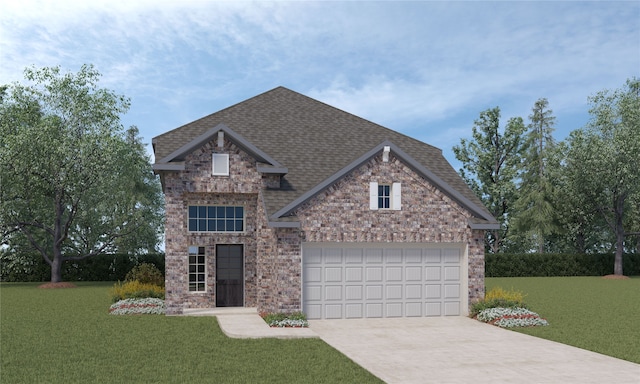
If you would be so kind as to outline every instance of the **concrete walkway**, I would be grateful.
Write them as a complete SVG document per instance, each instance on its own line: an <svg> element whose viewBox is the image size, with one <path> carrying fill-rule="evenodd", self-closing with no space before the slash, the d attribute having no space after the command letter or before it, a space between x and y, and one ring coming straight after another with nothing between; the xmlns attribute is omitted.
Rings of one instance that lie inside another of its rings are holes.
<svg viewBox="0 0 640 384"><path fill-rule="evenodd" d="M273 328L268 326L263 319L259 316L256 308L242 308L231 307L227 308L201 309L190 309L184 310L184 315L189 316L216 316L220 327L223 333L229 337L250 339L255 338L279 338L283 339L298 338L317 338L320 336L308 328Z"/></svg>
<svg viewBox="0 0 640 384"><path fill-rule="evenodd" d="M210 310L190 310L185 315L217 316L222 331L230 337L241 338L275 337L280 338L318 337L387 383L633 383L640 384L640 365L585 350L495 327L464 317L338 320L312 320L308 329L281 329L268 327L253 308L227 308Z"/></svg>

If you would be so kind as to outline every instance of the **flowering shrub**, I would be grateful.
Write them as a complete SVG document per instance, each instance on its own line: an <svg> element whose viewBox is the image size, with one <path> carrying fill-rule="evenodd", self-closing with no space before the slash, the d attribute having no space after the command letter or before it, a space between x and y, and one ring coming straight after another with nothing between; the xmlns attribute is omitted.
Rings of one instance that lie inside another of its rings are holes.
<svg viewBox="0 0 640 384"><path fill-rule="evenodd" d="M110 306L109 313L115 315L145 314L165 314L165 301L157 298L147 298L137 299L131 298L129 299L121 300Z"/></svg>
<svg viewBox="0 0 640 384"><path fill-rule="evenodd" d="M536 313L524 308L517 307L513 308L498 308L489 308L482 311L478 314L477 319L480 321L488 323L505 328L519 327L542 326L548 325L548 322Z"/></svg>
<svg viewBox="0 0 640 384"><path fill-rule="evenodd" d="M308 327L309 325L305 314L301 312L297 312L289 314L281 313L266 313L262 312L260 315L270 327L293 327L297 328Z"/></svg>
<svg viewBox="0 0 640 384"><path fill-rule="evenodd" d="M153 284L142 283L136 280L137 281L129 281L124 283L118 282L114 285L110 291L110 294L114 303L120 300L131 298L153 298L164 299L165 295L165 292L163 287Z"/></svg>

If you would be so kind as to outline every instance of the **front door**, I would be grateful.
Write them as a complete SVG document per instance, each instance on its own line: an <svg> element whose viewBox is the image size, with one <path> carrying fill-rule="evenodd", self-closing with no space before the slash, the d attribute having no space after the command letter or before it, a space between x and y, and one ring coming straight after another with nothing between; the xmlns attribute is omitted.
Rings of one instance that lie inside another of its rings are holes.
<svg viewBox="0 0 640 384"><path fill-rule="evenodd" d="M243 245L229 244L231 245L216 245L216 307L239 307L243 306L243 280Z"/></svg>

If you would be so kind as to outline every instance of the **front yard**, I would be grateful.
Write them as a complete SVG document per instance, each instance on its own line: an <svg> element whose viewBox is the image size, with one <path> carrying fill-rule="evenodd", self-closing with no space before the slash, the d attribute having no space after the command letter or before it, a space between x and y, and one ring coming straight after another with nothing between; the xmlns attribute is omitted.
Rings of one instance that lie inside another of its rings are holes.
<svg viewBox="0 0 640 384"><path fill-rule="evenodd" d="M514 328L516 331L578 347L640 364L640 327L638 321L640 317L640 277L637 276L627 280L609 280L598 277L544 277L522 278L486 278L486 290L498 286L508 289L512 288L528 294L524 299L531 309L547 319L550 326L526 328Z"/></svg>
<svg viewBox="0 0 640 384"><path fill-rule="evenodd" d="M1 283L0 288L0 382L15 383L46 382L50 383L175 382L267 383L294 382L334 383L371 383L379 380L319 339L280 340L276 339L245 340L229 339L221 333L214 317L167 317L160 315L117 316L108 314L110 303L108 292L113 283L78 283L79 288L45 290L37 288L38 283ZM487 289L499 286L524 292L528 306L549 321L549 327L516 328L516 331L594 351L640 364L640 328L637 321L640 317L640 277L627 280L605 280L599 277L552 277L548 278L487 278Z"/></svg>
<svg viewBox="0 0 640 384"><path fill-rule="evenodd" d="M377 378L319 339L281 340L276 339L244 340L231 339L222 334L214 317L167 317L160 315L117 316L107 314L111 303L108 291L114 283L78 283L78 288L39 290L36 283L1 283L0 288L0 341L1 347L0 383L115 383L119 382L152 383L210 383L295 383L302 382L327 383L365 383L380 382Z"/></svg>

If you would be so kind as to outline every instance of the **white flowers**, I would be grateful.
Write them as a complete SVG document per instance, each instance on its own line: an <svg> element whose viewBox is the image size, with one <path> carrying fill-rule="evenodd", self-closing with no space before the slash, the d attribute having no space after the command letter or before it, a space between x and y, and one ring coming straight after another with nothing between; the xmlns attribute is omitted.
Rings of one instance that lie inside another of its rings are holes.
<svg viewBox="0 0 640 384"><path fill-rule="evenodd" d="M271 321L271 322L267 324L271 327L278 327L282 328L287 327L292 327L297 328L304 327L308 327L309 325L307 320L297 319L285 319L283 320L277 320Z"/></svg>
<svg viewBox="0 0 640 384"><path fill-rule="evenodd" d="M143 298L139 299L132 298L121 300L110 306L109 313L116 315L143 314L165 314L165 305L164 300L153 298Z"/></svg>
<svg viewBox="0 0 640 384"><path fill-rule="evenodd" d="M507 308L498 307L494 308L489 308L482 311L478 314L477 319L480 321L492 324L504 328L537 326L547 326L548 322L536 313L524 308Z"/></svg>

